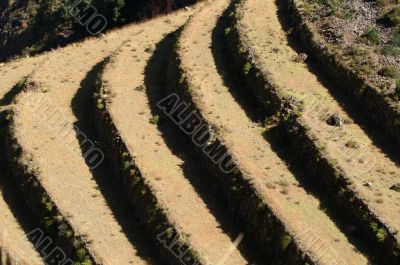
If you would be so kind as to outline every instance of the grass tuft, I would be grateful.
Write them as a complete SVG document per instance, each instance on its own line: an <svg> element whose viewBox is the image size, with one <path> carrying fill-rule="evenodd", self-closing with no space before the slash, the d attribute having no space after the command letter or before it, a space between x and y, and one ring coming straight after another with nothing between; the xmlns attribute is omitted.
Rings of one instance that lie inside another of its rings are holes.
<svg viewBox="0 0 400 265"><path fill-rule="evenodd" d="M288 248L288 247L291 243L292 241L292 237L289 235L284 235L281 239L281 250L283 251Z"/></svg>
<svg viewBox="0 0 400 265"><path fill-rule="evenodd" d="M386 66L382 68L377 72L382 76L383 76L395 79L399 79L400 77L400 71L397 67L391 66Z"/></svg>
<svg viewBox="0 0 400 265"><path fill-rule="evenodd" d="M377 230L376 235L378 242L384 242L387 236L387 232L382 228L381 228Z"/></svg>
<svg viewBox="0 0 400 265"><path fill-rule="evenodd" d="M360 37L368 42L368 44L376 45L380 43L380 38L379 31L374 27L369 27Z"/></svg>
<svg viewBox="0 0 400 265"><path fill-rule="evenodd" d="M252 67L252 65L248 62L247 61L243 68L244 74L247 75L248 75Z"/></svg>
<svg viewBox="0 0 400 265"><path fill-rule="evenodd" d="M159 116L158 115L154 115L153 117L149 119L149 121L151 124L155 124L155 125L159 123Z"/></svg>

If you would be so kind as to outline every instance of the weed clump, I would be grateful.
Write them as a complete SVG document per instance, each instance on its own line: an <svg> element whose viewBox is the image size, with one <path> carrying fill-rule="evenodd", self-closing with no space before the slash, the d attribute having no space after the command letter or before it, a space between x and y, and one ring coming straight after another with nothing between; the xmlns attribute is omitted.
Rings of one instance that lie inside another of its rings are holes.
<svg viewBox="0 0 400 265"><path fill-rule="evenodd" d="M12 112L8 111L5 116L4 118L5 122L10 122L12 120L13 114Z"/></svg>
<svg viewBox="0 0 400 265"><path fill-rule="evenodd" d="M377 230L376 235L378 242L381 242L385 241L385 240L387 236L387 232L382 228L381 228Z"/></svg>
<svg viewBox="0 0 400 265"><path fill-rule="evenodd" d="M400 56L400 47L397 47L393 45L389 44L387 45L385 45L382 49L382 53L387 56Z"/></svg>
<svg viewBox="0 0 400 265"><path fill-rule="evenodd" d="M281 250L283 251L290 245L292 241L292 237L289 235L284 235L283 237L282 235L281 242Z"/></svg>
<svg viewBox="0 0 400 265"><path fill-rule="evenodd" d="M347 19L351 20L352 19L356 18L357 15L355 11L353 10L347 10L344 14L344 18Z"/></svg>
<svg viewBox="0 0 400 265"><path fill-rule="evenodd" d="M149 119L149 121L151 124L155 124L155 125L159 123L159 116L158 115L154 115L153 117Z"/></svg>
<svg viewBox="0 0 400 265"><path fill-rule="evenodd" d="M331 10L332 14L337 15L342 8L344 3L344 0L317 0L317 2L319 2L326 6Z"/></svg>
<svg viewBox="0 0 400 265"><path fill-rule="evenodd" d="M89 257L86 250L84 248L80 248L76 251L76 255L78 262L77 262L74 264L81 265L92 265L92 262Z"/></svg>
<svg viewBox="0 0 400 265"><path fill-rule="evenodd" d="M368 44L376 45L380 43L380 37L379 32L375 27L371 27L367 29L361 36L362 39L366 40Z"/></svg>
<svg viewBox="0 0 400 265"><path fill-rule="evenodd" d="M248 62L246 62L243 68L244 74L247 75L248 75L252 67L252 65Z"/></svg>
<svg viewBox="0 0 400 265"><path fill-rule="evenodd" d="M52 227L54 223L54 219L50 217L44 217L42 220L43 225L47 232L48 231L52 228Z"/></svg>
<svg viewBox="0 0 400 265"><path fill-rule="evenodd" d="M122 165L124 171L128 171L134 166L132 162L130 161L124 161L123 160Z"/></svg>
<svg viewBox="0 0 400 265"><path fill-rule="evenodd" d="M381 68L378 73L379 74L382 76L383 76L395 79L399 79L400 77L400 70L398 68L391 66L386 66L382 68Z"/></svg>
<svg viewBox="0 0 400 265"><path fill-rule="evenodd" d="M63 222L64 223L61 223L58 227L58 235L65 238L71 238L74 234L72 230L70 230L67 224Z"/></svg>
<svg viewBox="0 0 400 265"><path fill-rule="evenodd" d="M362 74L366 74L366 75L374 73L376 73L375 70L377 63L376 57L374 55L370 50L362 47L358 45L353 44L353 45L347 47L344 54L350 67L359 72Z"/></svg>
<svg viewBox="0 0 400 265"><path fill-rule="evenodd" d="M79 261L80 259L80 261L84 259L86 255L87 254L85 249L83 248L81 248L76 251L76 255L78 259Z"/></svg>

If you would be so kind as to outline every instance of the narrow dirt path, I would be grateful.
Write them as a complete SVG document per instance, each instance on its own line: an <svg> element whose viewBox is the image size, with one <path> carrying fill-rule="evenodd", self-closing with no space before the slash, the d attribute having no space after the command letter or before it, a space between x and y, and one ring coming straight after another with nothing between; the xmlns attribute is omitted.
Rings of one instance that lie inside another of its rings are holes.
<svg viewBox="0 0 400 265"><path fill-rule="evenodd" d="M182 67L191 88L190 95L206 122L219 132L219 136L234 158L239 170L244 173L249 180L263 197L274 213L286 227L303 253L307 253L311 257L319 264L331 264L334 259L341 264L368 264L368 260L353 246L335 224L319 206L319 200L311 195L304 189L285 163L273 151L262 135L264 129L251 121L244 111L235 99L219 74L213 57L211 32L221 14L228 6L231 1L223 0L215 0L213 4L198 13L191 21L184 30L178 44L178 52L182 62ZM323 242L324 247L309 244L309 239L317 237Z"/></svg>
<svg viewBox="0 0 400 265"><path fill-rule="evenodd" d="M244 36L249 40L264 69L270 73L270 78L280 89L281 94L303 102L304 109L301 119L309 128L312 134L328 154L335 159L334 163L341 167L345 172L353 190L362 197L372 212L376 214L387 226L400 232L400 193L390 189L394 185L399 183L400 169L397 164L379 148L356 121L349 116L344 108L321 81L317 75L310 71L306 64L300 60L298 55L289 44L286 35L278 18L278 8L275 1L247 0L243 7L242 27ZM342 127L330 126L326 122L330 115L337 113L345 121ZM398 232L396 238L400 242L400 236Z"/></svg>
<svg viewBox="0 0 400 265"><path fill-rule="evenodd" d="M167 216L176 227L180 234L187 236L189 244L193 249L199 253L201 259L208 261L208 264L250 264L235 247L231 251L235 238L229 237L191 182L192 179L205 177L184 166L186 161L182 160L170 150L156 124L149 122L153 117L149 103L149 99L143 86L145 79L145 68L151 56L146 50L153 49L164 37L162 31L154 32L141 42L132 41L122 48L121 52L112 58L110 64L106 67L103 77L103 82L110 90L112 95L112 102L108 107L111 117L128 149L138 166L145 180L155 194ZM164 32L173 30L177 27L166 23L158 27L165 28ZM156 80L156 76L146 78Z"/></svg>
<svg viewBox="0 0 400 265"><path fill-rule="evenodd" d="M106 264L148 264L148 258L143 256L128 239L96 183L91 167L96 168L97 162L101 162L101 149L96 161L91 161L86 152L92 150L94 144L76 124L79 124L71 105L76 94L90 70L123 44L125 40L131 39L135 42L140 43L144 42L149 34L164 34L163 28L159 28L166 18L159 18L146 23L128 26L110 33L103 37L90 39L84 43L69 46L49 55L45 62L31 76L28 83L27 89L18 95L14 109L13 123L15 128L14 134L22 147L25 158L24 164L36 166L40 182L53 200L62 214L67 217L74 230L76 235L81 235L88 244L88 248L97 263ZM171 24L182 24L191 12L179 12L168 17Z"/></svg>

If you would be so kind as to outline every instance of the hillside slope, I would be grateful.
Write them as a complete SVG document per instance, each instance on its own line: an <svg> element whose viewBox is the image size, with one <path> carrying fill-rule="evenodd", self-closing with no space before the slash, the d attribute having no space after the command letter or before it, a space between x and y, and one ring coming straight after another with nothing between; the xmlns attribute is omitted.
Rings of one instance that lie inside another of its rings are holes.
<svg viewBox="0 0 400 265"><path fill-rule="evenodd" d="M93 0L86 2L80 1L50 0L36 0L34 1L22 0L11 1L7 0L0 1L0 61L10 60L13 56L27 55L31 55L64 45L92 34L86 25L93 23L89 17L93 15L103 16L105 19L105 28L100 33L107 29L122 25L128 22L138 21L154 17L158 15L167 13L184 6L193 4L197 0L168 0L134 1L114 0L110 1L102 0ZM74 9L77 15L74 15L72 9L73 3L82 3ZM90 7L89 12L85 11L86 7Z"/></svg>
<svg viewBox="0 0 400 265"><path fill-rule="evenodd" d="M57 49L0 63L0 139L0 265L13 263L97 265L116 264L161 265L224 265L231 264L332 265L398 265L400 258L400 183L399 154L395 147L395 137L388 137L348 94L337 92L343 87L316 66L326 60L306 55L299 44L307 34L293 34L292 21L300 1L230 0L209 0L167 15L116 28L135 16L144 18L185 5L184 1L143 1L135 2L92 0L112 22L112 30ZM23 18L16 14L20 11L39 15L38 26L46 22L53 32L43 28L46 36L32 46L21 43L26 52L43 50L60 25L56 23L61 1L1 1L3 27ZM29 233L33 229L42 232L59 253L46 253ZM141 4L139 13L127 14L136 4ZM21 32L30 27L28 23L21 26ZM36 4L44 8L39 13Z"/></svg>

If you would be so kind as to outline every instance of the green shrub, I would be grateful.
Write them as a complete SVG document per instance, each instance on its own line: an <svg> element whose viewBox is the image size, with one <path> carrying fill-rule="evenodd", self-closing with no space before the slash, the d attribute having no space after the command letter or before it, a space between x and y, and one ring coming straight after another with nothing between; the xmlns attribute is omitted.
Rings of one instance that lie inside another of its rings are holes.
<svg viewBox="0 0 400 265"><path fill-rule="evenodd" d="M183 84L184 83L186 78L185 74L182 73L179 80L179 84Z"/></svg>
<svg viewBox="0 0 400 265"><path fill-rule="evenodd" d="M136 174L132 176L133 180L133 185L135 185L139 183L141 179L141 177L137 174Z"/></svg>
<svg viewBox="0 0 400 265"><path fill-rule="evenodd" d="M111 18L113 22L123 22L124 20L121 16L122 9L125 7L125 0L92 0L91 3L93 6L97 8L98 12L99 13L103 15L107 18Z"/></svg>
<svg viewBox="0 0 400 265"><path fill-rule="evenodd" d="M370 228L376 233L378 230L378 224L374 222L371 222L370 224Z"/></svg>
<svg viewBox="0 0 400 265"><path fill-rule="evenodd" d="M396 79L400 78L400 70L397 68L393 66L386 66L382 68L381 68L378 73L383 76L391 78Z"/></svg>
<svg viewBox="0 0 400 265"><path fill-rule="evenodd" d="M133 162L131 161L124 161L123 160L122 165L124 171L129 171L133 166Z"/></svg>
<svg viewBox="0 0 400 265"><path fill-rule="evenodd" d="M390 25L395 26L400 25L400 6L396 6L394 7L383 15L382 19L390 24Z"/></svg>
<svg viewBox="0 0 400 265"><path fill-rule="evenodd" d="M252 67L252 66L249 62L245 62L247 63L245 64L243 70L245 75L248 75Z"/></svg>
<svg viewBox="0 0 400 265"><path fill-rule="evenodd" d="M73 231L71 231L66 223L61 223L58 227L58 235L62 237L69 238L71 238L73 235Z"/></svg>
<svg viewBox="0 0 400 265"><path fill-rule="evenodd" d="M347 191L345 188L341 187L339 191L338 192L339 197L342 197L346 195Z"/></svg>
<svg viewBox="0 0 400 265"><path fill-rule="evenodd" d="M347 19L354 19L356 16L356 12L354 10L348 9L350 10L346 10L344 14L344 18Z"/></svg>
<svg viewBox="0 0 400 265"><path fill-rule="evenodd" d="M281 250L283 251L290 245L292 241L292 237L289 235L284 235L281 239Z"/></svg>
<svg viewBox="0 0 400 265"><path fill-rule="evenodd" d="M158 115L154 115L153 117L149 119L149 122L152 124L158 124L159 120L159 116Z"/></svg>
<svg viewBox="0 0 400 265"><path fill-rule="evenodd" d="M89 257L85 257L87 258L79 264L81 265L92 265L92 262Z"/></svg>
<svg viewBox="0 0 400 265"><path fill-rule="evenodd" d="M44 217L42 221L44 226L46 230L48 230L52 227L54 223L54 219L50 217Z"/></svg>
<svg viewBox="0 0 400 265"><path fill-rule="evenodd" d="M24 78L19 81L18 82L16 86L18 89L22 89L25 85L27 81L27 77Z"/></svg>
<svg viewBox="0 0 400 265"><path fill-rule="evenodd" d="M169 228L165 231L166 233L166 235L168 239L172 239L174 235L174 229L170 227L171 228Z"/></svg>
<svg viewBox="0 0 400 265"><path fill-rule="evenodd" d="M262 201L261 200L258 202L257 209L258 211L262 211L266 209L266 204Z"/></svg>
<svg viewBox="0 0 400 265"><path fill-rule="evenodd" d="M398 79L394 82L396 83L396 87L395 90L397 95L400 96L400 79Z"/></svg>
<svg viewBox="0 0 400 265"><path fill-rule="evenodd" d="M224 36L228 36L230 34L231 30L231 28L227 27L229 28L225 28L224 34L226 35Z"/></svg>
<svg viewBox="0 0 400 265"><path fill-rule="evenodd" d="M382 228L381 228L377 230L376 235L378 242L381 242L385 241L385 240L387 236L387 232Z"/></svg>
<svg viewBox="0 0 400 265"><path fill-rule="evenodd" d="M389 44L387 45L385 45L382 49L382 53L387 56L400 56L400 47L397 47L393 45Z"/></svg>
<svg viewBox="0 0 400 265"><path fill-rule="evenodd" d="M367 29L361 36L363 39L367 40L369 44L375 44L373 45L379 44L380 40L379 32L375 27L371 27Z"/></svg>
<svg viewBox="0 0 400 265"><path fill-rule="evenodd" d="M345 54L344 54L347 58L347 62L351 68L363 74L369 74L376 73L377 59L375 55L371 49L368 49L359 45L353 44L352 44L345 49Z"/></svg>
<svg viewBox="0 0 400 265"><path fill-rule="evenodd" d="M81 262L85 260L86 259L87 251L83 248L79 248L76 252L76 256L79 262L80 260Z"/></svg>
<svg viewBox="0 0 400 265"><path fill-rule="evenodd" d="M97 106L97 108L101 110L102 109L104 109L104 104L100 103L98 103Z"/></svg>
<svg viewBox="0 0 400 265"><path fill-rule="evenodd" d="M4 119L6 120L4 121L11 121L12 117L12 113L7 113Z"/></svg>
<svg viewBox="0 0 400 265"><path fill-rule="evenodd" d="M342 7L344 3L344 0L317 0L317 2L318 2L325 5L330 9L332 13L336 15L340 10Z"/></svg>

